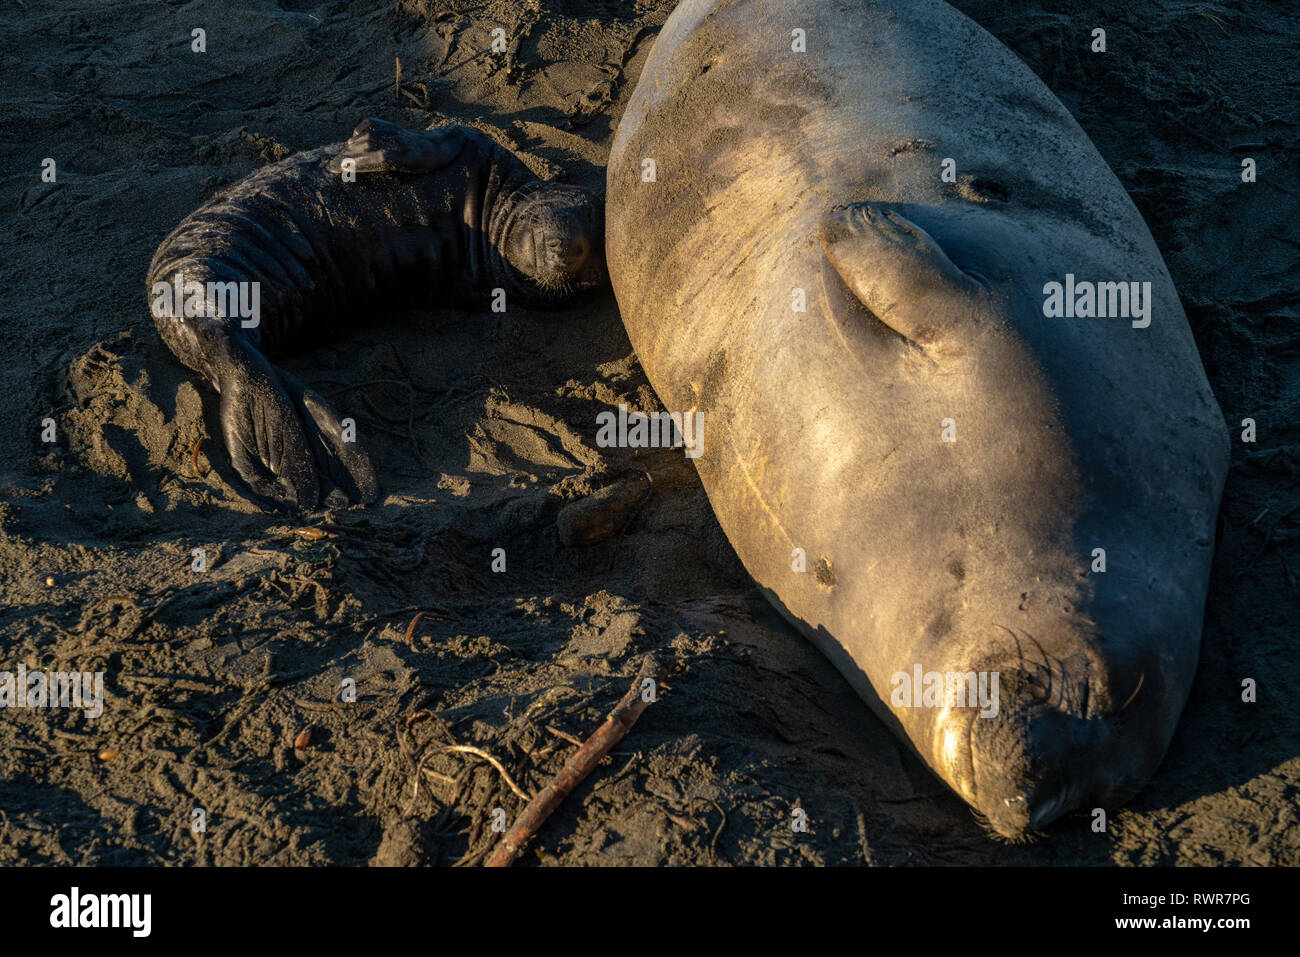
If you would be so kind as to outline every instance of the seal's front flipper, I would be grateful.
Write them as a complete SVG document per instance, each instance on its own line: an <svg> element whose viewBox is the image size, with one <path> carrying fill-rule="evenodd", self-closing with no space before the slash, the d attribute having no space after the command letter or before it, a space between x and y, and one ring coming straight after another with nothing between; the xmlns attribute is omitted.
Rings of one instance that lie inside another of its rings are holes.
<svg viewBox="0 0 1300 957"><path fill-rule="evenodd" d="M297 511L317 508L320 496L320 484L312 451L293 401L282 388L275 368L257 351L232 337L229 349L214 366L215 380L221 396L219 414L221 436L232 465L257 498L272 506Z"/></svg>
<svg viewBox="0 0 1300 957"><path fill-rule="evenodd" d="M300 511L313 509L322 504L338 508L351 502L370 503L378 494L377 482L369 460L356 444L345 440L341 422L320 397L274 365L240 338L230 335L212 363L220 399L221 434L232 465L257 497L270 506Z"/></svg>
<svg viewBox="0 0 1300 957"><path fill-rule="evenodd" d="M975 324L977 307L987 291L984 285L957 267L929 234L897 212L870 202L832 208L822 219L821 236L826 255L850 290L877 318L908 339L924 347L957 346Z"/></svg>
<svg viewBox="0 0 1300 957"><path fill-rule="evenodd" d="M332 408L315 392L280 369L281 384L296 406L315 460L321 483L321 502L332 507L342 507L351 503L372 504L378 496L378 481L369 458L342 423Z"/></svg>
<svg viewBox="0 0 1300 957"><path fill-rule="evenodd" d="M328 168L335 173L341 173L343 160L354 160L356 172L424 173L443 167L452 161L466 143L462 127L450 126L428 131L410 130L376 118L368 118L358 125L338 156L331 160Z"/></svg>

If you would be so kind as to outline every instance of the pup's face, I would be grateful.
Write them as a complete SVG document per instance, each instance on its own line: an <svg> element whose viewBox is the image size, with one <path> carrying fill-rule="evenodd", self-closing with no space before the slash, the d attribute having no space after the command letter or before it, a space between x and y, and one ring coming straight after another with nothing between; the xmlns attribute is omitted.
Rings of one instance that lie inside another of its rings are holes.
<svg viewBox="0 0 1300 957"><path fill-rule="evenodd" d="M557 297L595 288L607 282L603 250L603 212L599 199L589 192L578 187L549 184L525 199L515 213L506 241L505 256L518 272L534 281L542 291Z"/></svg>

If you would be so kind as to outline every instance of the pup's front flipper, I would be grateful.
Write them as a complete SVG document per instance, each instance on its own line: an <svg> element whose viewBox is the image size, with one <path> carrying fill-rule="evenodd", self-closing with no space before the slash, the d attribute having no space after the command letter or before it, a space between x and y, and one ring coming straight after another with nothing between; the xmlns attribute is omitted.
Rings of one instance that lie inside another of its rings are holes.
<svg viewBox="0 0 1300 957"><path fill-rule="evenodd" d="M355 443L343 441L343 428L336 415L320 396L271 364L258 351L239 340L232 340L230 349L215 366L220 399L220 427L232 465L256 495L281 508L310 509L322 504L338 508L351 502L370 503L377 497L378 484L368 457Z"/></svg>
<svg viewBox="0 0 1300 957"><path fill-rule="evenodd" d="M897 212L882 205L867 202L834 208L821 219L821 238L827 257L850 290L877 318L914 343L937 352L959 351L974 329L988 291L985 285L957 267L930 234Z"/></svg>
<svg viewBox="0 0 1300 957"><path fill-rule="evenodd" d="M450 126L428 131L410 130L376 118L368 118L357 126L339 154L329 164L330 172L341 173L343 160L354 160L356 173L386 172L399 173L425 173L449 164L466 144L461 126Z"/></svg>
<svg viewBox="0 0 1300 957"><path fill-rule="evenodd" d="M378 482L368 457L356 441L345 441L344 428L337 415L321 396L283 371L279 371L280 378L288 394L293 400L308 437L322 483L322 503L335 508L350 503L371 504L378 495Z"/></svg>

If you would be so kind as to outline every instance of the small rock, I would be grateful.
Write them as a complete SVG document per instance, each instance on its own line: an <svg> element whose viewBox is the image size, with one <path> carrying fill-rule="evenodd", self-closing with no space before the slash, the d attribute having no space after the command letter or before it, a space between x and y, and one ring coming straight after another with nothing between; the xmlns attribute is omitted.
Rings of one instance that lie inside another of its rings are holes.
<svg viewBox="0 0 1300 957"><path fill-rule="evenodd" d="M652 484L645 473L636 472L616 481L593 494L563 506L557 517L556 526L561 542L570 547L593 545L622 530L649 495Z"/></svg>

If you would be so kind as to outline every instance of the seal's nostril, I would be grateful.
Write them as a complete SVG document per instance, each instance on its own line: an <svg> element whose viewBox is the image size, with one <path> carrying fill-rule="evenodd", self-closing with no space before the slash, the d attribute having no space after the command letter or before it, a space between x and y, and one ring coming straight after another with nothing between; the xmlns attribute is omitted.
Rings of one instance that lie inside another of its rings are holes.
<svg viewBox="0 0 1300 957"><path fill-rule="evenodd" d="M589 248L587 244L583 239L580 238L575 240L569 245L565 259L567 264L572 271L576 271L580 269L586 264L589 254Z"/></svg>
<svg viewBox="0 0 1300 957"><path fill-rule="evenodd" d="M1068 786L1040 785L1032 793L1028 801L1030 829L1037 829L1057 818L1064 809L1070 794Z"/></svg>

